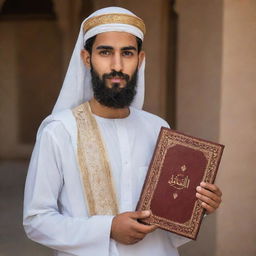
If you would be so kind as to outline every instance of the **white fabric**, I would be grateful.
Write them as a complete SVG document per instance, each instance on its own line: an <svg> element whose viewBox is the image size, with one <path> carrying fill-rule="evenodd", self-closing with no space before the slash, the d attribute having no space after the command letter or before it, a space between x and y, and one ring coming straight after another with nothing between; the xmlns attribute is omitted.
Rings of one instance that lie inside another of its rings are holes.
<svg viewBox="0 0 256 256"><path fill-rule="evenodd" d="M143 33L137 27L125 24L107 24L98 26L90 30L84 35L83 30L83 25L85 21L89 18L104 14L119 13L127 14L136 16L133 13L123 8L117 7L108 7L99 10L95 12L82 22L77 40L69 65L62 87L60 94L56 103L53 110L53 113L58 112L65 109L71 109L92 98L93 94L91 86L91 77L90 70L86 69L86 68L81 58L81 50L84 49L84 41L91 37L100 33L112 31L118 31L127 32L139 37L139 38L143 40ZM144 100L144 80L145 58L142 64L138 71L137 93L131 105L141 110Z"/></svg>
<svg viewBox="0 0 256 256"><path fill-rule="evenodd" d="M134 35L141 39L143 41L144 36L141 30L133 26L126 24L112 23L114 24L106 24L98 26L88 31L84 36L84 42L85 44L86 40L100 33L115 31L120 32L126 32Z"/></svg>
<svg viewBox="0 0 256 256"><path fill-rule="evenodd" d="M76 139L77 133L75 120L70 110L52 115L45 120L41 126L33 153L26 182L24 206L24 227L29 238L56 250L56 255L61 256L67 255L88 256L173 256L178 255L176 247L189 240L159 229L149 234L141 241L133 245L125 245L117 243L110 239L111 224L113 216L96 216L88 217L76 156ZM169 126L166 122L156 116L134 108L130 108L130 114L127 118L119 119L107 119L95 116L106 144L114 181L118 197L120 212L129 211L134 211L137 203L159 131L161 126Z"/></svg>
<svg viewBox="0 0 256 256"><path fill-rule="evenodd" d="M143 41L144 37L144 36L143 32L139 29L137 27L126 24L122 24L118 23L119 24L106 24L98 26L94 28L93 28L84 35L84 42L91 37L100 33L105 32L114 31L125 32L130 33L138 37ZM107 14L115 13L126 14L134 16L136 16L135 14L128 10L120 7L105 7L107 8L100 9L96 11L86 18L83 23L89 19L96 16Z"/></svg>

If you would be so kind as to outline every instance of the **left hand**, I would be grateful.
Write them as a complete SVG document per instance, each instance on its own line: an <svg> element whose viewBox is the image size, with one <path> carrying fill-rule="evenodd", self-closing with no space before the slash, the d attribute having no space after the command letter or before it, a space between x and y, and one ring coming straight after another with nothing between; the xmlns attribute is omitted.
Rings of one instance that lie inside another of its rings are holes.
<svg viewBox="0 0 256 256"><path fill-rule="evenodd" d="M202 207L206 209L207 213L208 214L213 213L220 205L222 200L221 199L222 193L220 189L214 184L207 183L205 182L201 182L199 186L195 189L197 190L196 197L202 201Z"/></svg>

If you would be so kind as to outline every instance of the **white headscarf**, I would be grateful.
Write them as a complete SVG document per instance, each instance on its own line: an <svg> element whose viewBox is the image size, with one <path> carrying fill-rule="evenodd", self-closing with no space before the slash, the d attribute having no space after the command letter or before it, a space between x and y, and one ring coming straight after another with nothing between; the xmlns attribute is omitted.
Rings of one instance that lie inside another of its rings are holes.
<svg viewBox="0 0 256 256"><path fill-rule="evenodd" d="M81 50L84 49L84 44L86 40L100 33L113 31L126 32L134 35L143 40L145 31L141 27L136 25L136 20L140 22L144 25L143 21L131 12L123 8L117 7L109 7L98 10L92 14L82 22L78 38L73 52L65 78L63 83L62 88L52 113L55 113L65 109L71 109L89 100L93 97L93 93L91 83L91 77L90 70L85 67L81 57ZM131 105L141 110L144 100L144 79L145 57L138 71L137 92L135 97ZM122 23L122 20L129 17L131 18L136 17L135 22L130 22ZM89 20L92 21L92 26L84 32L85 24L89 24ZM116 17L112 21L106 20L106 16L111 17L111 14ZM123 19L118 19L118 14L119 14Z"/></svg>

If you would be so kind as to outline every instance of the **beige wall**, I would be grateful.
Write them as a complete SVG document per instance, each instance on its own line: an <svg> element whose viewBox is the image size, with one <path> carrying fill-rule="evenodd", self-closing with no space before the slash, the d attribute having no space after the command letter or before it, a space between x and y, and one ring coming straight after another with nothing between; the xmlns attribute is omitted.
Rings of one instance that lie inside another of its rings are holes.
<svg viewBox="0 0 256 256"><path fill-rule="evenodd" d="M60 34L54 21L50 21L34 20L33 22L24 20L18 21L7 21L0 21L0 29L1 33L0 48L1 63L0 68L1 84L0 123L0 138L1 142L0 153L0 158L7 159L27 158L30 154L35 138L35 133L42 119L51 112L52 106L60 87L61 58Z"/></svg>
<svg viewBox="0 0 256 256"><path fill-rule="evenodd" d="M256 122L256 42L256 0L231 0L217 1L193 0L189 1L183 0L177 0L177 8L179 19L177 101L177 113L178 129L201 137L219 141L226 146L216 183L220 186L223 192L223 203L217 213L207 218L200 233L198 242L183 246L180 251L182 256L204 255L221 256L236 256L241 255L252 256L256 255L256 233L255 229L256 217L256 188L255 183L256 177L255 166L256 138L255 134Z"/></svg>
<svg viewBox="0 0 256 256"><path fill-rule="evenodd" d="M221 102L220 123L220 139L226 146L219 181L224 193L223 204L217 215L217 256L242 256L240 255L252 256L256 256L256 173L255 169L256 163L256 137L255 133L256 129L256 0L224 0L223 48Z"/></svg>
<svg viewBox="0 0 256 256"><path fill-rule="evenodd" d="M178 31L178 51L177 74L177 128L203 138L216 140L218 138L219 122L220 96L221 79L222 29L222 0L209 1L201 0L178 0L176 8L179 16Z"/></svg>
<svg viewBox="0 0 256 256"><path fill-rule="evenodd" d="M0 151L0 159L26 159L30 157L35 138L36 130L41 122L51 111L60 89L73 49L79 28L81 18L80 11L89 12L87 6L82 8L82 0L68 0L64 3L59 0L54 0L54 8L57 18L56 20L39 19L27 19L21 18L5 19L0 21L0 32L1 36L0 45L0 74L1 78L0 87L0 138L1 142Z"/></svg>
<svg viewBox="0 0 256 256"><path fill-rule="evenodd" d="M177 57L177 93L176 97L177 105L177 129L192 135L218 142L219 126L220 97L221 83L222 25L222 0L211 1L199 0L179 0L175 3L178 15L178 48ZM182 256L202 255L215 256L216 240L216 215L206 217L199 234L197 242L192 242L180 248L180 252Z"/></svg>

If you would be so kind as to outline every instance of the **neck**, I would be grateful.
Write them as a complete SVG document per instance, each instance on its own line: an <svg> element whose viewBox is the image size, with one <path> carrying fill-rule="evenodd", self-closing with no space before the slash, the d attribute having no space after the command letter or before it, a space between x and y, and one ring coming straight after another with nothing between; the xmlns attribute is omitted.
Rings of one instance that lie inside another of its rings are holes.
<svg viewBox="0 0 256 256"><path fill-rule="evenodd" d="M101 104L94 98L93 99L89 101L91 112L96 115L101 117L113 119L118 118L124 118L128 116L130 112L129 108L128 107L122 108L116 109L118 108L112 108L105 106Z"/></svg>

